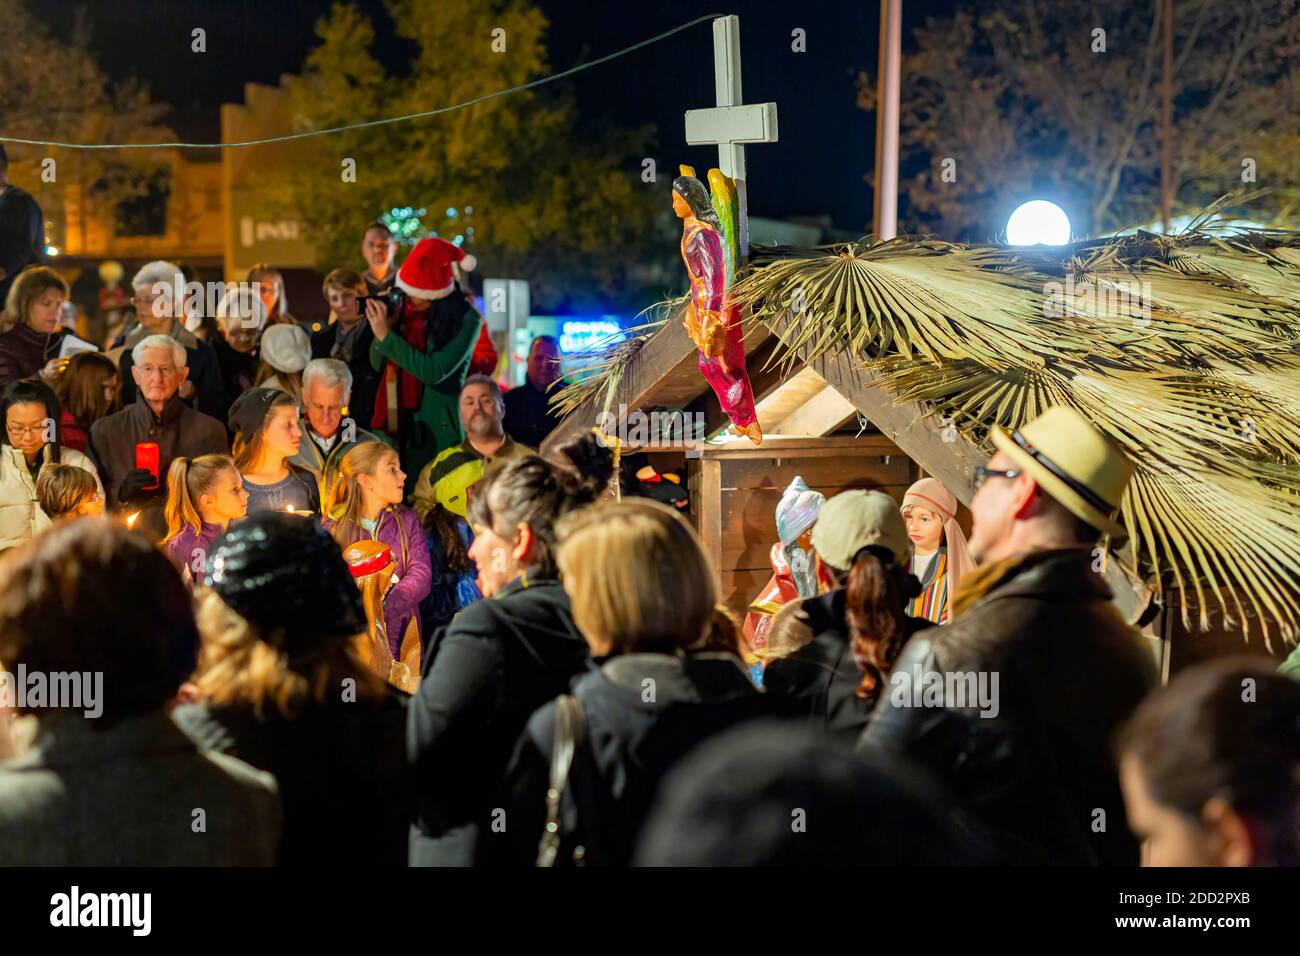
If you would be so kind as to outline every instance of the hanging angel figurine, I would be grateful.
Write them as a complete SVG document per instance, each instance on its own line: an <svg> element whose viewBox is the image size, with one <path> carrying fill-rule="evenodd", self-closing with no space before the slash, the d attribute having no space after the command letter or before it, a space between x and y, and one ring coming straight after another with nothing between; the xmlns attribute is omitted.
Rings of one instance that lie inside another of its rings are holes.
<svg viewBox="0 0 1300 956"><path fill-rule="evenodd" d="M689 299L684 321L687 333L699 351L699 367L737 431L758 444L762 439L751 385L747 375L739 308L731 303L729 294L740 260L737 232L738 206L734 181L715 168L708 173L711 195L695 176L693 167L682 165L681 174L673 183L673 210L684 221L681 251L690 279Z"/></svg>

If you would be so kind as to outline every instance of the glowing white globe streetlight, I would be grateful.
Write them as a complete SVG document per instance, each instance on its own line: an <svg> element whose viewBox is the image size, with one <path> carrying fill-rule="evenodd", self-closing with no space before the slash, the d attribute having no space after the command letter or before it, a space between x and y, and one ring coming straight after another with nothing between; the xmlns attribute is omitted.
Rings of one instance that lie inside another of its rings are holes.
<svg viewBox="0 0 1300 956"><path fill-rule="evenodd" d="M1064 211L1054 203L1043 200L1034 200L1022 204L1012 214L1007 223L1007 242L1012 245L1064 245L1070 241L1070 223Z"/></svg>

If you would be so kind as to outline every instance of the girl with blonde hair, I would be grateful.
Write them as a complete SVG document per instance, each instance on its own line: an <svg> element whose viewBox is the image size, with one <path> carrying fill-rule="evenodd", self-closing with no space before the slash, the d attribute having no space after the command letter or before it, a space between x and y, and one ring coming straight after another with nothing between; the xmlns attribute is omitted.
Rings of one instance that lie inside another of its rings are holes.
<svg viewBox="0 0 1300 956"><path fill-rule="evenodd" d="M225 454L209 454L192 459L180 455L172 461L167 477L167 497L164 509L167 529L161 545L189 585L203 584L210 566L208 555L212 541L225 532L230 522L245 516L249 497L233 460Z"/></svg>
<svg viewBox="0 0 1300 956"><path fill-rule="evenodd" d="M396 451L378 440L358 442L340 461L338 477L331 487L331 500L326 504L324 525L343 549L361 540L378 541L389 547L395 566L390 585L382 600L382 619L372 621L372 626L382 625L392 659L402 660L402 645L409 629L420 639L419 603L428 595L432 580L432 569L426 536L415 512L403 505L405 473L401 470Z"/></svg>

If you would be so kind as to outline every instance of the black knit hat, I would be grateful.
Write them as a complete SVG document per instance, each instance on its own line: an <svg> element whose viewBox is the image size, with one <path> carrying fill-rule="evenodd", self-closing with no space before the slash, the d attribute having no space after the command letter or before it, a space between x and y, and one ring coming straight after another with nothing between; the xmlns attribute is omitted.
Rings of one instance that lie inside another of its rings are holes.
<svg viewBox="0 0 1300 956"><path fill-rule="evenodd" d="M291 400L289 394L276 389L260 388L252 388L241 394L230 407L227 424L230 430L247 442L251 440L253 434L263 423L269 410L276 399L282 396Z"/></svg>
<svg viewBox="0 0 1300 956"><path fill-rule="evenodd" d="M213 543L210 585L228 605L269 637L283 629L285 650L292 655L316 646L322 638L350 637L366 630L362 598L336 541L311 517L264 511L245 518Z"/></svg>

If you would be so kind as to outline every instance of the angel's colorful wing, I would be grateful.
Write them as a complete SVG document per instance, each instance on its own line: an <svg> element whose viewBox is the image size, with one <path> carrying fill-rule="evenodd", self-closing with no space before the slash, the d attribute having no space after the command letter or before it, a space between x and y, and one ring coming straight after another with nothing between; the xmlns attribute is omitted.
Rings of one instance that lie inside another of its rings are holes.
<svg viewBox="0 0 1300 956"><path fill-rule="evenodd" d="M712 205L721 225L722 240L728 289L734 284L737 270L741 260L738 231L739 221L738 196L735 181L724 174L717 168L709 170L708 176Z"/></svg>

